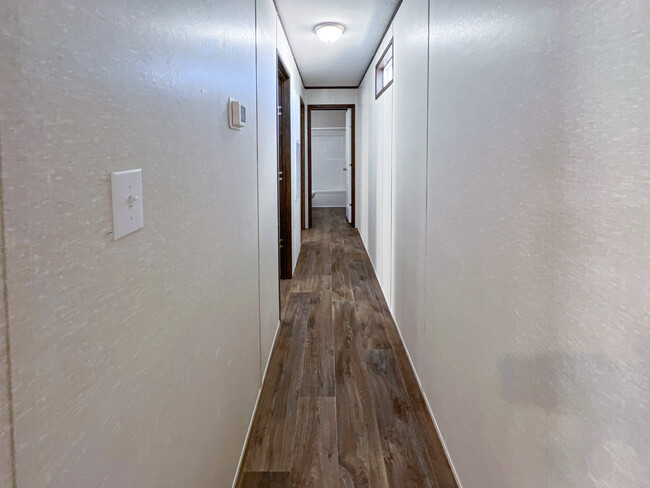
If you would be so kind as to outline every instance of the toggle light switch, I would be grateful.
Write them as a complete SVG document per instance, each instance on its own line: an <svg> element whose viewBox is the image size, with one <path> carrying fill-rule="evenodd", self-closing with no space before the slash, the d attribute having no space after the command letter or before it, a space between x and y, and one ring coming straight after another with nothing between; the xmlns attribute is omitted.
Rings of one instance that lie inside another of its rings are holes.
<svg viewBox="0 0 650 488"><path fill-rule="evenodd" d="M113 227L114 241L142 228L143 224L142 183L142 173L141 169L133 169L135 170L120 171L111 173L112 198L113 216Z"/></svg>

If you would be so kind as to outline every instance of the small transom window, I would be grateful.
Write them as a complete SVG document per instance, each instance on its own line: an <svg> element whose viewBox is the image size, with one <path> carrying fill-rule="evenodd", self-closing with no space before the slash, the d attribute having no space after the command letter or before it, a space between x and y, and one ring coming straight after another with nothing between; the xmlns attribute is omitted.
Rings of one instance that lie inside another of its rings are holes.
<svg viewBox="0 0 650 488"><path fill-rule="evenodd" d="M376 74L375 78L376 92L376 99L393 83L394 66L393 61L393 41L392 38L376 66Z"/></svg>

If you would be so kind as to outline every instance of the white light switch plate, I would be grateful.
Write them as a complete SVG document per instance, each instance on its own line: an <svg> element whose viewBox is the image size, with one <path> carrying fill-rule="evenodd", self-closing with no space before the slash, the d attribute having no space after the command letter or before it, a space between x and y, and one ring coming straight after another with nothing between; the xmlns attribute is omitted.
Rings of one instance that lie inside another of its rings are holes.
<svg viewBox="0 0 650 488"><path fill-rule="evenodd" d="M142 173L141 169L133 169L135 170L120 171L111 173L113 217L113 227L114 241L143 227L142 177Z"/></svg>

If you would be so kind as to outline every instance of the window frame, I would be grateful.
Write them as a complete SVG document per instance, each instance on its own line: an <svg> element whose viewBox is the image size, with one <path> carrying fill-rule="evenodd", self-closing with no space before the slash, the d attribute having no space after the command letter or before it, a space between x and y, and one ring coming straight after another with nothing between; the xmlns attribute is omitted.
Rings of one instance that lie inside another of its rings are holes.
<svg viewBox="0 0 650 488"><path fill-rule="evenodd" d="M394 74L395 66L393 44L393 39L392 37L387 46L375 66L375 99L377 99L394 83ZM389 60L392 61L392 76L390 81L384 85L384 78L383 80L384 68L387 63L385 62L386 56L390 51L390 56ZM379 81L381 77L382 86L379 90Z"/></svg>

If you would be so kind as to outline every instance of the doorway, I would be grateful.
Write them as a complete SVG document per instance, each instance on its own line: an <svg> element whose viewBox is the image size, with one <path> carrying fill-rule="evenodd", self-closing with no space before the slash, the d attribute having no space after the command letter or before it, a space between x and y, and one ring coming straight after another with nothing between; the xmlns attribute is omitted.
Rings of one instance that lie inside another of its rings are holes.
<svg viewBox="0 0 650 488"><path fill-rule="evenodd" d="M307 175L308 187L307 191L308 203L309 226L311 227L313 206L345 207L347 221L353 228L355 224L355 106L351 104L333 104L329 105L309 105L307 110L308 126L308 168ZM314 186L315 178L319 179L316 186Z"/></svg>
<svg viewBox="0 0 650 488"><path fill-rule="evenodd" d="M292 242L291 219L291 163L290 106L290 78L288 72L278 55L277 114L278 141L277 145L278 159L278 177L277 181L278 199L278 221L279 279L292 279Z"/></svg>

